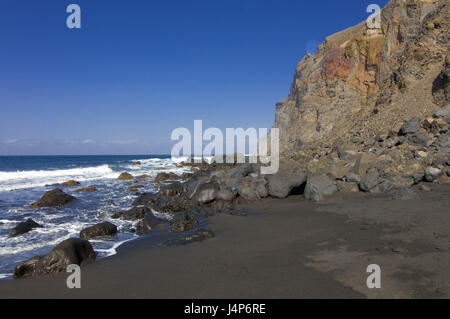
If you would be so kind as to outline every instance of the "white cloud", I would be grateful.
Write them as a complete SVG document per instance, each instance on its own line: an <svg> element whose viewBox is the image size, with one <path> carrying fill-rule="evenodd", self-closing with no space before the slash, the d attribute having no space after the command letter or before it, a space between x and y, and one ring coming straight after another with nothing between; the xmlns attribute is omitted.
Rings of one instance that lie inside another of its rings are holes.
<svg viewBox="0 0 450 319"><path fill-rule="evenodd" d="M126 145L133 144L137 143L137 140L135 139L132 139L128 140L115 140L110 142L110 144L121 145Z"/></svg>
<svg viewBox="0 0 450 319"><path fill-rule="evenodd" d="M16 139L7 139L9 140L4 140L3 143L6 144L15 144L20 140Z"/></svg>
<svg viewBox="0 0 450 319"><path fill-rule="evenodd" d="M96 142L95 140L91 139L85 139L80 143L85 144L95 144Z"/></svg>

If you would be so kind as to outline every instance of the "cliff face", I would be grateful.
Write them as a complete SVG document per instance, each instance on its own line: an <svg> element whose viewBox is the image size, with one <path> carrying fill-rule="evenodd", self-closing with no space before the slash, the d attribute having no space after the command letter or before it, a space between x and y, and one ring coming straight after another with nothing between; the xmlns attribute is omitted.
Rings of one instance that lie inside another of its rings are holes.
<svg viewBox="0 0 450 319"><path fill-rule="evenodd" d="M280 128L280 150L287 153L302 149L333 145L337 140L351 140L356 143L361 143L393 130L398 130L404 121L414 116L427 117L436 110L449 102L448 82L449 72L449 8L450 4L448 0L391 0L381 12L381 29L369 29L365 22L329 37L319 46L315 56L308 55L298 64L289 96L277 104L275 127Z"/></svg>

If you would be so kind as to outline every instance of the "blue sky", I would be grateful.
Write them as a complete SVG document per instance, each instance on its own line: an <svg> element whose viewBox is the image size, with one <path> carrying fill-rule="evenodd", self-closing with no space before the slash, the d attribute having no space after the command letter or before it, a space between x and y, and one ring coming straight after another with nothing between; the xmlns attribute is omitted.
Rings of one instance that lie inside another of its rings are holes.
<svg viewBox="0 0 450 319"><path fill-rule="evenodd" d="M169 153L173 144L170 140L171 131L178 127L193 128L194 119L202 119L204 128L211 127L269 127L274 123L275 103L288 95L295 68L307 50L312 50L329 35L365 20L368 16L366 8L373 0L328 1L238 0L191 0L173 1L131 0L48 0L44 1L0 0L0 155L158 154ZM66 7L73 2L81 6L82 28L78 30L66 28ZM388 2L384 0L376 2L382 7Z"/></svg>

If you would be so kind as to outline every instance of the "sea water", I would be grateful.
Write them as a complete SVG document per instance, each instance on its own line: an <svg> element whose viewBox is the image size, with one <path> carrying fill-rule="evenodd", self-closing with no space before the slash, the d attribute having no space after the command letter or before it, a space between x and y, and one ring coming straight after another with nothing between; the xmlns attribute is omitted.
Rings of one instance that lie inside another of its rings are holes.
<svg viewBox="0 0 450 319"><path fill-rule="evenodd" d="M135 176L142 175L156 176L159 172L174 172L180 174L187 170L176 166L183 159L173 160L168 156L130 156L0 156L0 279L12 278L13 269L18 264L36 255L45 255L57 244L68 238L77 237L82 229L103 221L110 221L118 226L118 235L109 239L91 241L99 259L115 254L117 248L122 243L134 239L136 235L130 232L136 222L112 220L111 216L116 212L130 209L138 193L128 191L129 183L116 179L121 172L128 172ZM29 205L38 200L46 192L58 187L78 200L60 208L30 209ZM19 222L23 222L29 217L44 227L14 238L9 238L9 233ZM146 186L138 192L155 192L157 187L149 179L143 184ZM72 193L75 189L94 185L99 191L82 193ZM62 187L58 184L69 180L77 180L82 184L75 187ZM140 161L142 165L134 165L135 161Z"/></svg>

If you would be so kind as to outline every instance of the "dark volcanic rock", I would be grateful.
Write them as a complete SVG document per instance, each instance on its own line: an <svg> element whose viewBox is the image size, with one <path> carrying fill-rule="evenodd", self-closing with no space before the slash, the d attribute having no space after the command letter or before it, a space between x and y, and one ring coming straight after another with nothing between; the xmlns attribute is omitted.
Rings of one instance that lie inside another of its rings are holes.
<svg viewBox="0 0 450 319"><path fill-rule="evenodd" d="M100 223L84 229L80 232L80 238L85 239L90 239L98 237L111 236L116 234L117 232L117 226L109 222L103 222L101 223Z"/></svg>
<svg viewBox="0 0 450 319"><path fill-rule="evenodd" d="M178 215L171 221L170 226L170 230L173 232L178 233L188 231L198 227L198 222L196 218L189 215L189 213L185 213L183 214Z"/></svg>
<svg viewBox="0 0 450 319"><path fill-rule="evenodd" d="M129 221L133 221L138 220L144 218L147 213L151 213L151 209L150 209L146 207L134 207L129 210L125 212L122 212L116 213L111 217L114 219L120 219Z"/></svg>
<svg viewBox="0 0 450 319"><path fill-rule="evenodd" d="M184 245L192 243L199 242L209 239L215 238L215 234L212 231L203 229L199 229L188 235L178 238L170 240L167 241L162 244L163 248L165 246Z"/></svg>
<svg viewBox="0 0 450 319"><path fill-rule="evenodd" d="M77 238L70 238L57 245L50 253L43 257L39 256L34 257L16 266L14 272L14 278L21 278L52 273L65 272L68 266L72 264L82 265L84 263L95 259L96 255L89 241Z"/></svg>
<svg viewBox="0 0 450 319"><path fill-rule="evenodd" d="M71 202L76 198L63 192L62 190L57 188L46 193L44 195L41 199L34 203L30 206L31 208L52 207L57 207L62 206Z"/></svg>
<svg viewBox="0 0 450 319"><path fill-rule="evenodd" d="M19 223L10 233L9 237L15 237L26 233L36 228L43 228L43 226L37 223L31 219L29 219L24 222Z"/></svg>
<svg viewBox="0 0 450 319"><path fill-rule="evenodd" d="M315 175L308 178L304 193L305 198L315 201L321 201L325 199L325 197L333 194L338 191L337 184L325 175Z"/></svg>
<svg viewBox="0 0 450 319"><path fill-rule="evenodd" d="M150 203L154 200L155 196L155 194L151 193L143 193L145 194L141 194L133 203L133 206L144 206Z"/></svg>
<svg viewBox="0 0 450 319"><path fill-rule="evenodd" d="M136 233L139 235L143 235L148 233L151 231L166 230L168 226L168 221L164 219L157 217L151 212L148 212L144 217L136 226Z"/></svg>

